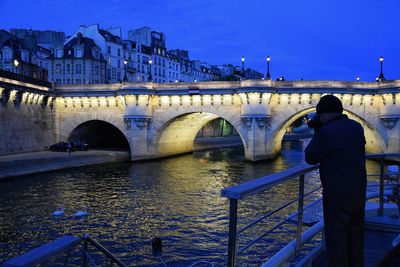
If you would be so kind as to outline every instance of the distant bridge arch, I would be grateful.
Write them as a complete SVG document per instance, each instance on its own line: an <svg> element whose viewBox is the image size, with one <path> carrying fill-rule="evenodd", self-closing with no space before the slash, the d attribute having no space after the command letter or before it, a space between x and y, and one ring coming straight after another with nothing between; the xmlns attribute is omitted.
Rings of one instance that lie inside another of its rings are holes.
<svg viewBox="0 0 400 267"><path fill-rule="evenodd" d="M196 112L181 112L183 113L175 112L171 113L159 120L155 120L152 126L155 133L152 139L152 143L159 156L165 156L190 152L194 150L194 141L201 128L214 119L221 118L228 122L238 133L242 141L243 146L246 148L246 141L243 137L244 134L241 130L240 126L241 122L240 118L227 114L218 114L200 111Z"/></svg>
<svg viewBox="0 0 400 267"><path fill-rule="evenodd" d="M317 112L315 107L311 107L301 110L297 111L293 115L288 116L283 113L277 113L277 115L274 119L275 121L273 125L271 130L271 134L267 146L269 151L272 151L272 153L279 153L284 135L289 126L293 124L296 120L308 114ZM384 138L380 128L376 128L372 125L365 119L356 114L349 110L344 110L344 114L346 114L349 118L354 120L360 123L363 127L366 140L366 153L379 153L386 150Z"/></svg>

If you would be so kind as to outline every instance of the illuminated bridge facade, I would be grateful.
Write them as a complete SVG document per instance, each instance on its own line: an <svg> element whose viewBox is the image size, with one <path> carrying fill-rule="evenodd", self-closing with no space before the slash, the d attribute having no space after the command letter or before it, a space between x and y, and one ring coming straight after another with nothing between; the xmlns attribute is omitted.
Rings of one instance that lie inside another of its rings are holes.
<svg viewBox="0 0 400 267"><path fill-rule="evenodd" d="M346 115L363 125L367 141L367 152L400 152L400 81L389 81L377 83L360 82L310 81L282 82L246 80L234 82L174 83L167 84L137 83L63 86L47 91L34 90L24 87L13 86L9 88L6 83L0 84L2 92L2 108L10 108L19 101L23 104L39 105L52 111L48 127L52 132L55 141L64 141L93 129L89 127L91 122L103 122L121 133L129 146L132 160L157 158L194 151L194 139L201 128L208 122L217 118L222 118L229 122L238 132L243 143L246 159L253 161L275 157L280 151L283 136L287 129L295 120L313 111L321 96L325 94L334 94L342 100ZM102 136L102 130L97 130L96 134Z"/></svg>

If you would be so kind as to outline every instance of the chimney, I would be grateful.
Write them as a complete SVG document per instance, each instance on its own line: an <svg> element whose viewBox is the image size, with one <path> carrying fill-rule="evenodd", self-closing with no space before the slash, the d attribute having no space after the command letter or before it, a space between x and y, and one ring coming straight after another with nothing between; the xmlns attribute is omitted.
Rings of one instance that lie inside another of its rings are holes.
<svg viewBox="0 0 400 267"><path fill-rule="evenodd" d="M79 46L82 42L82 40L83 36L82 33L78 32L77 35L77 43Z"/></svg>

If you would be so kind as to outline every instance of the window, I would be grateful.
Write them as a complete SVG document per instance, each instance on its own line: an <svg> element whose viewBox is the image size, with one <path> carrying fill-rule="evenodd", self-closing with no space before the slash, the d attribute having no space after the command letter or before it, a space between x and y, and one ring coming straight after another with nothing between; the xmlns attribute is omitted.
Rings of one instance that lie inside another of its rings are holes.
<svg viewBox="0 0 400 267"><path fill-rule="evenodd" d="M66 73L69 74L70 72L70 64L67 64L66 67Z"/></svg>
<svg viewBox="0 0 400 267"><path fill-rule="evenodd" d="M81 74L82 72L82 65L81 64L77 64L75 65L76 69L75 67L75 73L77 74Z"/></svg>
<svg viewBox="0 0 400 267"><path fill-rule="evenodd" d="M161 55L161 50L162 49L158 48L158 54Z"/></svg>
<svg viewBox="0 0 400 267"><path fill-rule="evenodd" d="M120 63L121 63L119 59L117 62L117 67L120 68L121 67Z"/></svg>
<svg viewBox="0 0 400 267"><path fill-rule="evenodd" d="M75 82L77 84L81 84L82 83L81 79L76 79Z"/></svg>
<svg viewBox="0 0 400 267"><path fill-rule="evenodd" d="M120 56L121 56L121 54L120 51L121 53L120 49L117 49L117 55Z"/></svg>
<svg viewBox="0 0 400 267"><path fill-rule="evenodd" d="M61 79L56 79L56 83L59 84L61 84Z"/></svg>
<svg viewBox="0 0 400 267"><path fill-rule="evenodd" d="M99 75L99 66L95 66L95 74L98 75Z"/></svg>
<svg viewBox="0 0 400 267"><path fill-rule="evenodd" d="M12 52L9 51L5 52L4 59L6 61L10 61L11 59L11 53Z"/></svg>
<svg viewBox="0 0 400 267"><path fill-rule="evenodd" d="M76 57L78 58L82 58L83 54L83 53L82 49L77 49L76 52Z"/></svg>
<svg viewBox="0 0 400 267"><path fill-rule="evenodd" d="M57 58L61 58L62 56L62 51L63 50L60 49L56 50L56 56Z"/></svg>
<svg viewBox="0 0 400 267"><path fill-rule="evenodd" d="M107 50L108 54L111 54L111 47L109 46L107 46Z"/></svg>
<svg viewBox="0 0 400 267"><path fill-rule="evenodd" d="M56 64L56 73L61 73L61 64Z"/></svg>

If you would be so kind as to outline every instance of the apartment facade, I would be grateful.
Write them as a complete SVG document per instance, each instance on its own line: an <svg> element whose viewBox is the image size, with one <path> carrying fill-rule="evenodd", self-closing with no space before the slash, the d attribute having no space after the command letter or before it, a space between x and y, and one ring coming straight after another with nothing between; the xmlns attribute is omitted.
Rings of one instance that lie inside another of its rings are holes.
<svg viewBox="0 0 400 267"><path fill-rule="evenodd" d="M85 37L80 33L76 35L78 36L71 39L64 45L55 48L54 53L48 58L49 80L59 85L68 84L91 84L106 83L106 77L107 63L102 54L102 50L92 39Z"/></svg>

